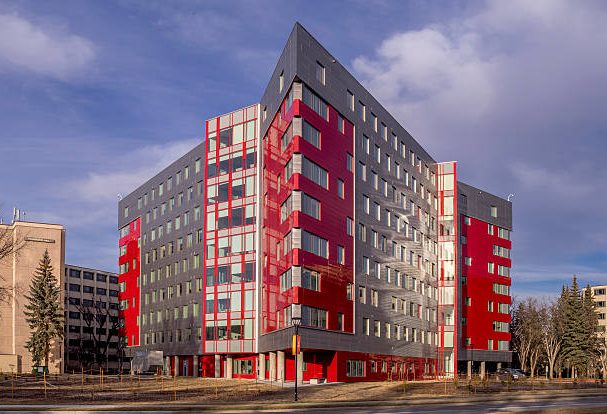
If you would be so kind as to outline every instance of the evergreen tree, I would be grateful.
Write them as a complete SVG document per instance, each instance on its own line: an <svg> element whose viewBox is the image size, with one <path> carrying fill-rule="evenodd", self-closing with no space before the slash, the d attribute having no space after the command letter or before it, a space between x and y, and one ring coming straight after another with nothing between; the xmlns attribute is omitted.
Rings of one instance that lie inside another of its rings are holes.
<svg viewBox="0 0 607 414"><path fill-rule="evenodd" d="M563 356L568 363L571 369L577 371L585 366L586 358L584 347L585 340L584 329L585 322L584 319L584 312L582 306L582 300L576 276L574 275L571 288L566 288L565 300L564 304L565 308L565 319L563 337L563 344L562 346Z"/></svg>
<svg viewBox="0 0 607 414"><path fill-rule="evenodd" d="M53 274L53 269L48 251L45 251L31 282L29 295L25 296L29 303L25 305L26 320L31 330L30 337L25 346L30 351L35 367L44 361L44 365L48 367L51 345L55 339L62 339L64 330L63 315L61 300L61 289L56 278Z"/></svg>

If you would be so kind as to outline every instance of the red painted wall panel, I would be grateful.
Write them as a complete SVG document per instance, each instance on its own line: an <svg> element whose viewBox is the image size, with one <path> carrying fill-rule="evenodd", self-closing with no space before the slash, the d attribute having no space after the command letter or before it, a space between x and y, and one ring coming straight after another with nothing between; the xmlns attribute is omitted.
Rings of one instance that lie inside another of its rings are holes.
<svg viewBox="0 0 607 414"><path fill-rule="evenodd" d="M511 278L497 275L498 264L511 268L511 259L501 257L493 254L493 245L501 246L511 250L512 242L498 237L498 227L494 226L494 235L489 234L487 222L470 217L470 225L466 225L463 216L460 222L461 233L466 239L466 243L462 245L462 276L467 278L467 283L462 285L462 317L466 318L466 324L462 326L462 341L467 337L471 338L471 345L467 348L478 349L488 349L488 340L493 339L493 350L498 350L498 340L510 341L511 337L510 332L493 332L493 322L497 321L511 323L511 314L498 313L498 303L511 304L511 297L507 295L501 295L493 292L493 284L496 283L511 286ZM489 262L494 263L494 273L490 274L487 267ZM488 311L488 301L493 301L493 312ZM464 261L466 256L471 258L471 265L467 266ZM465 306L466 297L470 297L470 306Z"/></svg>
<svg viewBox="0 0 607 414"><path fill-rule="evenodd" d="M264 209L264 221L265 231L263 237L264 253L267 257L264 275L263 309L262 316L263 321L262 332L266 333L281 328L276 313L293 303L324 309L327 313L327 329L338 330L337 313L343 314L344 331L353 333L353 302L346 298L347 285L353 281L353 237L347 234L346 217L353 217L354 205L353 196L354 180L353 173L347 169L347 154L353 154L353 126L344 120L344 134L338 131L338 113L329 105L326 120L296 98L287 112L284 101L264 140L264 189L266 193ZM293 249L280 259L276 253L276 246L294 228L300 228L328 241L328 259L298 249ZM321 274L321 292L296 287L280 294L280 275L291 266L304 266ZM295 172L288 181L284 180L285 166L295 153L299 153L328 171L328 189L323 188L302 175ZM321 202L320 221L296 210L285 222L280 223L280 207L293 190L299 190ZM320 149L295 134L283 152L280 139L294 117L301 117L320 132ZM337 262L338 246L343 246L345 250L344 265ZM344 199L337 195L338 178L344 182ZM279 192L278 178L281 180Z"/></svg>
<svg viewBox="0 0 607 414"><path fill-rule="evenodd" d="M136 346L140 345L139 330L137 319L140 314L140 289L138 285L138 279L140 275L141 256L140 249L140 228L141 221L139 217L132 222L128 224L130 233L119 239L119 247L126 246L126 253L119 257L119 265L129 263L129 270L119 275L119 283L125 283L125 288L123 292L119 292L119 301L128 300L128 308L120 311L121 316L124 320L123 334L127 337L127 342L128 346Z"/></svg>

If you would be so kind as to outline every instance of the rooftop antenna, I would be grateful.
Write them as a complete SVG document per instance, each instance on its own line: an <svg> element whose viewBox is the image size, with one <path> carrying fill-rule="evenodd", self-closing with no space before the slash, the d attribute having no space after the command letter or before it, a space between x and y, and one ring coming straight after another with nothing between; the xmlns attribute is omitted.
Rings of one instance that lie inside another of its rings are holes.
<svg viewBox="0 0 607 414"><path fill-rule="evenodd" d="M508 201L510 202L512 197L516 196L514 195L516 194L512 193L508 195L507 200Z"/></svg>

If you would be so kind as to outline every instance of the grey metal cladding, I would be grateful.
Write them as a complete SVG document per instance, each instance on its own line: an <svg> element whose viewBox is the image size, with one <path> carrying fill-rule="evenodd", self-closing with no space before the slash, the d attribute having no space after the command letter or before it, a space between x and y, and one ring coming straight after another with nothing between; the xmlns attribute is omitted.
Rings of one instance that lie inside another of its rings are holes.
<svg viewBox="0 0 607 414"><path fill-rule="evenodd" d="M458 361L476 361L495 362L512 363L512 351L495 351L475 349L470 349L458 348Z"/></svg>
<svg viewBox="0 0 607 414"><path fill-rule="evenodd" d="M457 185L458 189L458 211L462 214L482 220L500 227L512 230L512 204L511 202L465 183L458 181ZM497 217L491 216L491 206L497 207Z"/></svg>
<svg viewBox="0 0 607 414"><path fill-rule="evenodd" d="M201 342L197 338L197 329L202 327L202 314L195 318L190 314L188 319L181 319L181 306L195 303L199 304L199 312L202 312L202 293L196 290L196 278L202 278L203 271L202 260L203 245L196 240L196 232L202 229L203 223L202 210L204 193L199 193L199 189L204 191L204 187L197 184L204 180L204 142L199 144L119 202L119 227L126 225L137 217L141 217L141 238L140 315L155 313L161 309L164 317L161 323L141 325L141 347L146 349L161 350L172 355L197 354L201 349ZM172 268L176 262L181 264L182 259L192 257L197 252L200 256L200 267L196 269L190 264L187 272L181 272L160 278L153 284L149 284L149 275L152 270L164 269L169 264ZM190 225L182 225L179 230L173 229L169 235L165 232L153 241L149 235L150 231L190 211ZM152 212L155 207L160 209L161 205L184 192L184 201L180 206L176 201L173 210L167 209L166 215L157 214L156 220L150 213L150 220L146 221L146 213ZM145 255L170 242L174 242L174 253L149 263L145 263ZM168 298L168 286L174 286L178 283L184 283L192 280L192 294L185 293L178 297ZM167 296L166 300L144 305L144 295L160 289L165 289ZM144 335L151 332L166 332L164 343L159 343L144 345ZM172 189L152 200L150 196L153 188L157 190L160 183L166 184L168 177L172 177ZM192 340L188 342L175 342L175 329L191 329ZM184 172L185 166L189 166L190 172L188 179L183 178L178 185L175 178L178 171ZM143 197L148 193L149 203L138 208L138 199ZM178 252L176 242L181 236L184 240L184 249ZM200 220L195 222L193 212L196 207L200 207ZM193 234L193 245L188 248L186 242L189 233ZM190 202L187 198L187 189L193 186L193 196ZM179 319L174 319L173 312L175 307L179 307ZM199 172L195 172L195 162L201 159ZM170 330L173 335L173 342L168 342L167 334ZM164 320L165 308L170 311L169 320ZM125 218L123 213L125 206L129 206L129 214ZM143 277L148 277L148 283L143 284ZM145 244L143 234L148 234Z"/></svg>
<svg viewBox="0 0 607 414"><path fill-rule="evenodd" d="M159 184L166 181L168 177L173 176L178 171L186 165L191 165L193 177L195 175L193 170L194 162L198 159L204 160L204 142L201 142L181 157L172 163L146 182L130 193L119 200L118 207L118 228L121 228L149 210L148 206L142 206L141 210L138 207L138 198L142 197L147 193L150 195L152 188L157 188ZM125 217L123 213L126 206L129 206L129 214ZM199 179L204 178L200 174ZM142 231L144 224L142 221ZM203 172L204 168L200 171Z"/></svg>
<svg viewBox="0 0 607 414"><path fill-rule="evenodd" d="M260 129L260 137L264 137L269 126L272 120L272 116L268 116L264 118L263 114L275 114L289 90L289 86L295 78L297 70L297 48L298 23L293 28L280 56L261 100ZM279 79L282 72L284 79L284 87L281 92L279 85Z"/></svg>
<svg viewBox="0 0 607 414"><path fill-rule="evenodd" d="M388 341L370 336L366 336L347 334L341 332L310 328L301 326L298 331L301 336L301 347L307 349L356 352L413 357L426 357L435 356L436 348L430 345L405 341ZM292 337L294 333L294 328L285 328L259 337L259 352L266 352L290 348Z"/></svg>

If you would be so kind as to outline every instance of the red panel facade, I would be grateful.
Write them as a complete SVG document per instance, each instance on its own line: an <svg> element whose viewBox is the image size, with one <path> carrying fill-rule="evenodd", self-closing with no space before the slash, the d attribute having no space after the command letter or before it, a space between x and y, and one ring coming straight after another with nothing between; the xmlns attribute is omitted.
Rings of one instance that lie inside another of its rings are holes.
<svg viewBox="0 0 607 414"><path fill-rule="evenodd" d="M498 341L510 341L512 335L508 332L498 332L494 330L494 322L500 322L511 323L511 317L509 312L504 313L499 311L499 304L511 304L511 295L494 293L494 284L511 286L511 278L498 275L498 266L511 267L511 259L502 257L494 254L494 246L499 246L510 250L512 244L510 240L499 237L498 227L481 220L471 217L462 217L460 223L462 235L465 241L462 245L462 277L466 277L466 283L462 284L462 313L465 323L462 323L462 332L461 336L464 348L489 350L498 350ZM489 263L493 263L493 273L490 273ZM466 344L466 338L470 338L468 344Z"/></svg>
<svg viewBox="0 0 607 414"><path fill-rule="evenodd" d="M278 254L278 245L291 227L292 217L281 223L280 216L281 197L286 198L286 194L292 191L294 180L298 179L294 175L289 182L283 182L282 177L285 166L293 154L292 146L288 147L283 153L281 149L281 139L294 117L295 107L299 105L298 101L288 108L286 101L281 104L280 109L274 118L263 140L263 166L262 185L263 191L262 206L263 210L262 257L262 298L260 303L261 325L260 332L264 334L278 329L281 317L278 313L283 311L287 304L293 303L293 291L280 292L280 276L292 263L291 255L287 255L280 261ZM281 320L284 327L284 313Z"/></svg>
<svg viewBox="0 0 607 414"><path fill-rule="evenodd" d="M121 287L119 294L119 299L121 306L120 316L124 321L124 334L127 338L127 346L136 346L140 345L139 331L140 299L139 277L140 275L140 222L140 218L137 218L126 226L121 229L121 236L119 240L119 245L121 253L119 257L119 264L121 271L119 275L119 283Z"/></svg>
<svg viewBox="0 0 607 414"><path fill-rule="evenodd" d="M353 238L347 231L347 217L353 218L354 208L354 179L348 156L353 154L353 126L328 105L326 120L298 99L294 99L288 108L289 101L285 99L264 140L264 229L263 240L265 263L262 303L262 334L290 326L289 315L285 310L293 303L326 311L326 329L353 332L353 302L347 298L347 290L353 281ZM292 246L285 247L286 236L293 233L295 229L300 229L328 241L327 258ZM295 170L287 180L285 167L290 161L295 165L294 154L300 154L328 172L327 189L321 186ZM293 266L298 266L320 274L320 288L316 290L294 285L281 290L280 276ZM281 206L296 190L318 201L320 205L320 219L293 209L283 222L281 216ZM320 148L305 140L296 130L288 140L281 140L295 118L300 118L320 133ZM344 254L341 264L338 258L338 251L342 247ZM338 185L343 186L343 198L338 193ZM344 123L338 129L338 122ZM338 318L342 321L339 327Z"/></svg>

